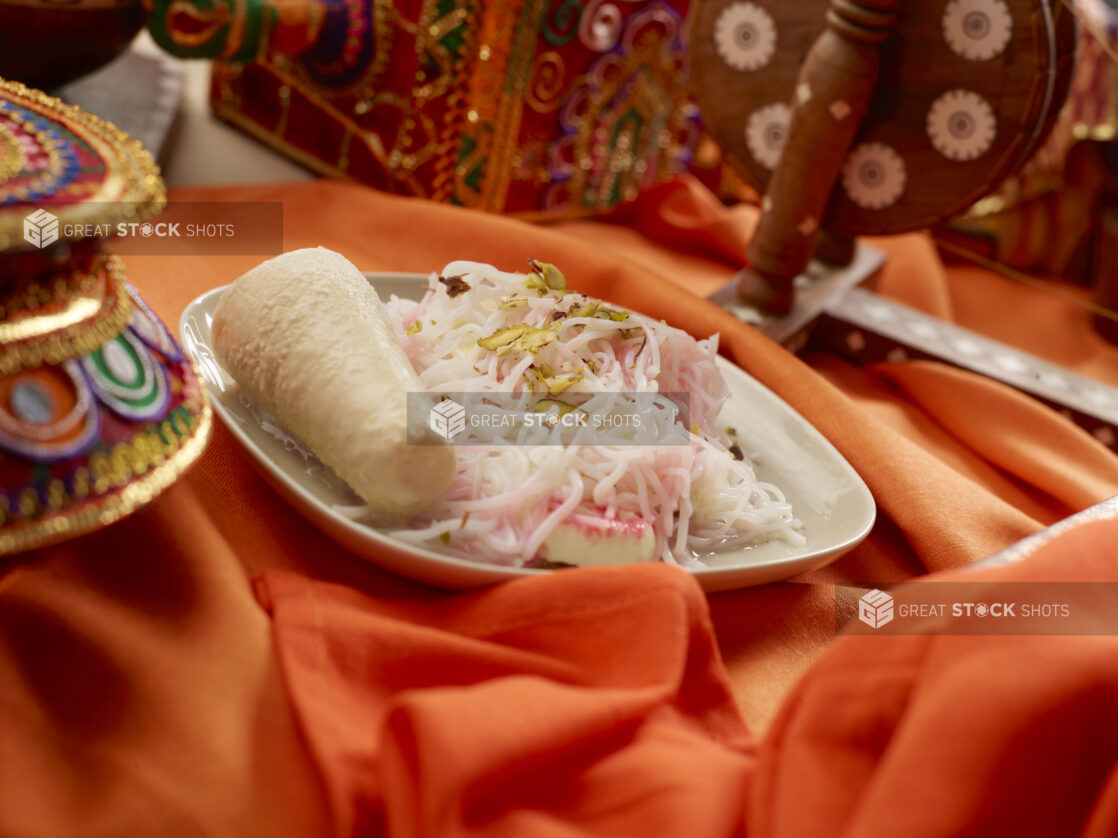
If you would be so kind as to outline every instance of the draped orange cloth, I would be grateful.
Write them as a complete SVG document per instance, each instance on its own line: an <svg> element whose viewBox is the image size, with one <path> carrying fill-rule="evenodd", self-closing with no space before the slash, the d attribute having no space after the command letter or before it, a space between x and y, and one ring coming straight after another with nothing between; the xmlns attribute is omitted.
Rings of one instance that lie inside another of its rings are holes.
<svg viewBox="0 0 1118 838"><path fill-rule="evenodd" d="M450 593L407 582L352 556L295 513L264 483L222 427L196 468L150 508L91 537L7 560L0 586L0 835L635 835L1110 835L1118 833L1118 639L1093 638L835 637L835 582L890 583L952 572L1118 491L1118 457L1065 418L1008 387L940 364L909 362L858 368L822 353L798 359L702 299L734 273L755 218L747 207L724 208L692 180L656 188L627 212L609 220L532 225L331 182L178 191L171 199L283 201L285 249L321 245L340 251L363 270L428 272L453 259L474 259L517 270L531 257L560 264L571 285L704 336L719 331L725 353L819 427L863 476L878 502L879 520L868 540L830 567L780 584L705 596L684 571L656 566L566 571L469 593ZM877 241L891 254L880 292L1118 385L1118 351L1091 333L1084 308L977 269L943 266L926 236ZM193 297L236 278L257 256L127 257L129 278L170 326ZM1115 580L1118 523L1077 528L1021 566L981 572L993 578Z"/></svg>

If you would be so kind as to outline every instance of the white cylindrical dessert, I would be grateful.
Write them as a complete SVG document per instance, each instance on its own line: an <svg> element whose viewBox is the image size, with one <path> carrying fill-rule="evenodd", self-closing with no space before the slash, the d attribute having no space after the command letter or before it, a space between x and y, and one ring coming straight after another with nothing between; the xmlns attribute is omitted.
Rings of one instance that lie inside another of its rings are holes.
<svg viewBox="0 0 1118 838"><path fill-rule="evenodd" d="M458 467L455 449L441 444L408 444L407 394L424 390L391 327L383 303L365 277L344 257L323 247L290 252L267 261L240 277L221 298L213 316L212 337L219 361L255 403L274 415L377 512L402 515L415 512L436 502L449 485Z"/></svg>

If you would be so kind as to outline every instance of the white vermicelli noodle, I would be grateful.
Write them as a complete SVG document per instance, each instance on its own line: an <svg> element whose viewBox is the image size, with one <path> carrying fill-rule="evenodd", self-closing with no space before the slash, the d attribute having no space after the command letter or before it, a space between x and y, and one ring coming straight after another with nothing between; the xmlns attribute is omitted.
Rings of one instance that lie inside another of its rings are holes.
<svg viewBox="0 0 1118 838"><path fill-rule="evenodd" d="M652 525L659 559L691 565L705 555L781 538L794 545L804 542L790 505L775 486L758 481L748 460L734 458L728 438L715 424L729 391L715 363L717 335L701 342L661 322L566 291L563 281L544 281L552 267L535 264L529 277L470 262L452 262L430 279L426 295L418 302L394 297L386 303L395 330L424 387L433 393L562 393L582 399L581 408L609 411L612 393L690 393L690 444L595 445L587 432L568 445L465 445L458 448L459 471L441 502L402 523L383 523L396 538L475 560L515 566L535 564L549 535L575 514L622 521L637 518ZM499 352L478 343L521 324L555 332L544 345Z"/></svg>

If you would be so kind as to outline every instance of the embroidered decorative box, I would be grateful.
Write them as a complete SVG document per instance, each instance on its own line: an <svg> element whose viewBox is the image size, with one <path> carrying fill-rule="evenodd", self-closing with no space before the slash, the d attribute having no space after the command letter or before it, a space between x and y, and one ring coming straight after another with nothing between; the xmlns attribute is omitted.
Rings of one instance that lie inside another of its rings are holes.
<svg viewBox="0 0 1118 838"><path fill-rule="evenodd" d="M360 180L378 189L492 211L574 215L596 213L636 196L638 190L688 166L698 139L697 112L688 99L683 25L690 0L515 0L477 4L454 0L268 0L256 4L217 5L208 0L155 0L148 26L162 46L179 55L215 59L212 94L213 112L275 149L326 175Z"/></svg>
<svg viewBox="0 0 1118 838"><path fill-rule="evenodd" d="M22 85L0 80L0 555L40 546L105 526L151 501L201 455L211 429L211 409L192 367L165 326L126 281L122 262L88 233L126 222L143 222L164 207L164 189L152 159L139 144L105 122Z"/></svg>

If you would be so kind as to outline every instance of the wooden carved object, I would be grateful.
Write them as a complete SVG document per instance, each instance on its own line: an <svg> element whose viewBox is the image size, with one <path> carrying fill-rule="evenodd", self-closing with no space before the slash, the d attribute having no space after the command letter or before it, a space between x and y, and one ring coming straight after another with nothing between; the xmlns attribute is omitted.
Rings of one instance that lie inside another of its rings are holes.
<svg viewBox="0 0 1118 838"><path fill-rule="evenodd" d="M691 46L693 84L705 124L740 174L764 196L761 220L747 255L751 266L738 289L756 307L781 315L794 305L794 281L815 254L820 230L846 235L899 233L925 227L960 213L1020 168L1042 142L1066 96L1073 66L1076 27L1070 12L1053 0L721 0L704 0L694 12Z"/></svg>
<svg viewBox="0 0 1118 838"><path fill-rule="evenodd" d="M742 292L762 307L775 312L789 312L793 301L793 280L805 270L820 232L820 221L834 183L871 100L880 70L880 45L888 36L899 0L832 0L826 27L809 52L799 75L791 107L786 151L775 170L763 204L760 222L747 253L755 282L742 288Z"/></svg>

